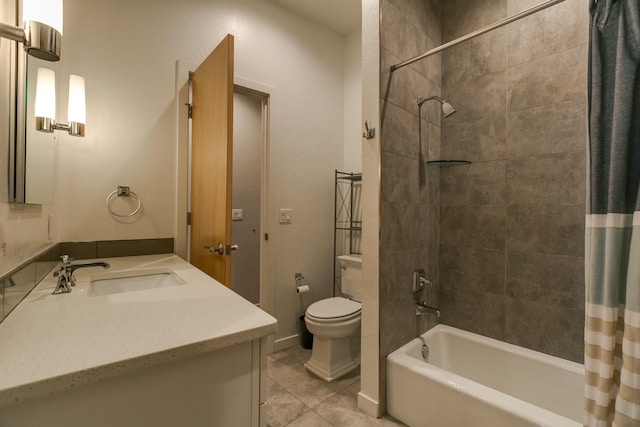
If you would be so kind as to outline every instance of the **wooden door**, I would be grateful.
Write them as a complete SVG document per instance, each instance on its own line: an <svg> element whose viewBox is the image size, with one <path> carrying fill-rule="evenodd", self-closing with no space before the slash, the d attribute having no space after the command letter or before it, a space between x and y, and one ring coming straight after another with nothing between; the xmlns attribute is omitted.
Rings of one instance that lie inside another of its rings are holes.
<svg viewBox="0 0 640 427"><path fill-rule="evenodd" d="M190 262L195 266L226 286L231 285L231 211L233 124L233 90L234 74L233 53L234 41L233 36L227 35L224 39L192 75L192 142L191 229Z"/></svg>

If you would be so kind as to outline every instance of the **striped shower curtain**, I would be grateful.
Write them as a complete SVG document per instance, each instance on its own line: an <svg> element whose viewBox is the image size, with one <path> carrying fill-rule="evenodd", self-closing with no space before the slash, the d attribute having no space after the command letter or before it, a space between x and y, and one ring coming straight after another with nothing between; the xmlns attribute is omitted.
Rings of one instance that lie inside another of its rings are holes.
<svg viewBox="0 0 640 427"><path fill-rule="evenodd" d="M585 241L586 295L585 344L585 426L640 426L640 114L640 0L592 0L591 17L589 85L589 178Z"/></svg>

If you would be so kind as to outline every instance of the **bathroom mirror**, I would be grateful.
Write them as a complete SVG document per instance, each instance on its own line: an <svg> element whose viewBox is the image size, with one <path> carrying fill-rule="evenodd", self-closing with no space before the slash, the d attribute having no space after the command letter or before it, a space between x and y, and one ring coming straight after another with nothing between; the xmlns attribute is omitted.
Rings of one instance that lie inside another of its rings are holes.
<svg viewBox="0 0 640 427"><path fill-rule="evenodd" d="M37 69L42 66L55 70L58 62L48 62L26 54L22 43L2 38L0 42L0 118L0 148L4 154L0 155L0 169L3 177L0 181L0 198L11 203L50 204L53 198L54 134L35 131L35 117L34 112ZM0 1L0 22L18 23L18 11L22 1Z"/></svg>
<svg viewBox="0 0 640 427"><path fill-rule="evenodd" d="M52 204L53 193L55 133L43 133L35 130L35 116L34 112L37 71L40 66L56 71L57 63L42 60L26 54L21 46L16 46L14 54L16 66L15 87L15 135L10 142L14 145L10 148L9 201L15 203L38 204Z"/></svg>

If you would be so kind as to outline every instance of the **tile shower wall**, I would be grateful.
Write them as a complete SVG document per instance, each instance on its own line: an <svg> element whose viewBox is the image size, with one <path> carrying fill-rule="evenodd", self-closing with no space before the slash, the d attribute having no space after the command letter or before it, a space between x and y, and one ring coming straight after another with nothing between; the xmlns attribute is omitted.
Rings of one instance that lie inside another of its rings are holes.
<svg viewBox="0 0 640 427"><path fill-rule="evenodd" d="M380 316L380 377L383 397L386 374L386 355L428 328L429 316L416 319L412 291L412 270L422 267L433 280L438 276L438 242L437 237L438 171L427 170L425 161L437 154L440 136L440 116L437 102L430 102L423 105L419 124L417 98L441 94L440 60L439 56L415 63L391 75L389 69L391 65L419 54L440 44L439 2L424 0L381 0L381 39L380 43L381 71L381 179L379 312Z"/></svg>
<svg viewBox="0 0 640 427"><path fill-rule="evenodd" d="M567 0L548 9L445 51L442 58L442 94L459 112L442 123L441 151L443 158L472 160L472 165L447 168L441 170L440 247L439 252L441 304L444 323L547 353L581 362L583 358L585 156L586 122L586 86L588 23L587 1ZM540 0L449 0L442 3L442 42L448 41L537 4Z"/></svg>

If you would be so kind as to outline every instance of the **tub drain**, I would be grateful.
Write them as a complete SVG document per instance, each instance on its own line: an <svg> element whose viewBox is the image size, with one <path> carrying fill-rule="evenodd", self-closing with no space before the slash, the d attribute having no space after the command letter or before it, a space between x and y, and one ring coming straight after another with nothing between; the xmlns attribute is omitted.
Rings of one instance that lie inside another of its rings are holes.
<svg viewBox="0 0 640 427"><path fill-rule="evenodd" d="M425 361L428 360L429 354L429 349L427 345L422 345L421 352L422 356Z"/></svg>

